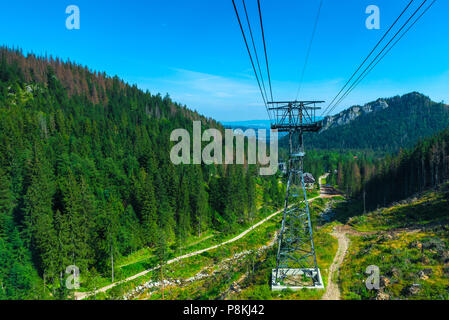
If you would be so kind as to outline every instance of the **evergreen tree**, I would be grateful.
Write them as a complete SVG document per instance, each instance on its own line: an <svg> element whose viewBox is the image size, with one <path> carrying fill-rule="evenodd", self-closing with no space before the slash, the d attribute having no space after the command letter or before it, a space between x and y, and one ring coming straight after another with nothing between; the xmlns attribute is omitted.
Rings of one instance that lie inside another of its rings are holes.
<svg viewBox="0 0 449 320"><path fill-rule="evenodd" d="M27 191L25 198L25 212L26 234L27 239L33 249L41 274L45 274L51 280L55 280L58 271L56 267L57 259L57 241L56 232L54 228L52 205L52 198L55 190L52 180L50 170L46 165L41 162L42 154L35 150L34 159L32 169L31 183Z"/></svg>
<svg viewBox="0 0 449 320"><path fill-rule="evenodd" d="M189 193L189 191L186 177L184 176L181 183L179 193L178 205L177 212L177 237L181 242L185 241L190 233L191 223Z"/></svg>
<svg viewBox="0 0 449 320"><path fill-rule="evenodd" d="M146 245L153 246L156 242L158 230L158 221L156 203L152 179L148 174L143 187L144 192L142 203L142 224L145 240Z"/></svg>

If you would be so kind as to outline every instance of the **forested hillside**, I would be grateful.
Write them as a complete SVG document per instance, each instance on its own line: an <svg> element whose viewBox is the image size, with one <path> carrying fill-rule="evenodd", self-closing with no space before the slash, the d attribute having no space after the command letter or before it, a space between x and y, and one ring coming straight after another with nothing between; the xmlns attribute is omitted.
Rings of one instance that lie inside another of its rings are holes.
<svg viewBox="0 0 449 320"><path fill-rule="evenodd" d="M339 158L337 170L331 172L328 182L336 185L354 199L359 205L356 211L360 213L380 207L389 205L393 202L405 199L413 195L435 187L449 179L449 130L445 130L433 136L422 140L412 148L402 149L396 154L387 156L383 158L374 158L366 156L351 158Z"/></svg>
<svg viewBox="0 0 449 320"><path fill-rule="evenodd" d="M192 120L201 120L204 128L213 126L220 128L216 122L173 102L168 96L152 95L120 80L67 61L32 55L25 56L18 50L1 48L0 56L0 299L15 298L63 297L67 294L59 284L64 280L66 266L77 265L84 274L95 271L105 274L110 272L114 258L147 246L152 247L163 246L167 243L181 244L192 234L198 234L211 229L230 232L239 224L249 221L256 210L256 188L263 189L265 201L277 206L282 199L277 177L263 178L257 177L257 168L240 165L226 166L185 165L175 166L170 162L170 132L177 127L192 131Z"/></svg>
<svg viewBox="0 0 449 320"><path fill-rule="evenodd" d="M414 148L402 150L394 157L388 157L376 163L373 169L377 174L368 179L364 188L366 195L367 206L374 208L380 203L391 203L391 202L404 199L416 193L435 187L449 179L449 130L445 130L439 134L419 142Z"/></svg>
<svg viewBox="0 0 449 320"><path fill-rule="evenodd" d="M419 93L414 92L406 95L381 100L363 106L357 106L347 110L338 115L324 119L325 129L318 134L307 134L305 141L307 148L328 149L362 149L383 152L397 152L401 148L409 148L414 146L420 138L428 137L433 135L449 126L449 105L433 102L427 97Z"/></svg>

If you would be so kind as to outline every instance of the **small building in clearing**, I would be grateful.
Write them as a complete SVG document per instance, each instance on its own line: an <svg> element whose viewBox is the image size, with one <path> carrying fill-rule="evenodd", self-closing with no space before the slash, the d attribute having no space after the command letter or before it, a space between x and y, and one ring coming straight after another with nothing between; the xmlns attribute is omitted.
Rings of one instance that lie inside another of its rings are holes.
<svg viewBox="0 0 449 320"><path fill-rule="evenodd" d="M304 173L304 180L305 188L308 189L313 189L315 187L315 183L316 181L312 174L310 173Z"/></svg>

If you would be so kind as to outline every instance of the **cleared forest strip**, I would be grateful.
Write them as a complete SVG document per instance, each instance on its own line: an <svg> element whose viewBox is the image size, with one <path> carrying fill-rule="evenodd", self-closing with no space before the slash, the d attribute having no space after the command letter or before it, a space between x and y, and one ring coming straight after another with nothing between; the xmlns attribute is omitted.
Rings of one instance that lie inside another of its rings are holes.
<svg viewBox="0 0 449 320"><path fill-rule="evenodd" d="M213 250L222 246L236 241L240 239L246 235L254 229L271 219L278 214L284 210L280 209L252 226L237 236L231 239L216 245L200 250L177 257L167 261L167 264L171 264L178 261L197 255L201 254L208 251ZM99 289L94 292L76 292L75 297L78 301L86 298L96 293L105 292L110 289L118 285L135 279L145 275L148 273L158 269L159 265L150 269L148 269L132 276L127 278L123 281L115 282L109 285ZM320 196L314 198L308 200L311 201L319 197Z"/></svg>

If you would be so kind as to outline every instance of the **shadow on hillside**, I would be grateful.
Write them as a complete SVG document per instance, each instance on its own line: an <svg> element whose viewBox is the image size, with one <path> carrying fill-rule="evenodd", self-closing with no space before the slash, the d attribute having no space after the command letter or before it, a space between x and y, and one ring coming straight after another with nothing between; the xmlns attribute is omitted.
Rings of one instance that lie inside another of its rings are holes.
<svg viewBox="0 0 449 320"><path fill-rule="evenodd" d="M371 211L371 214L378 212L379 223L390 225L405 227L420 224L446 222L449 220L449 183L445 183L435 191L429 191L419 197L411 197L407 199L393 203L386 207L379 206L379 209ZM364 215L363 204L362 200L350 199L349 200L337 203L334 208L335 214L335 220L346 224L350 218ZM380 213L390 207L389 211L381 215Z"/></svg>
<svg viewBox="0 0 449 320"><path fill-rule="evenodd" d="M334 220L335 220L341 223L346 224L349 219L353 217L363 215L363 204L361 201L353 199L348 199L348 200L337 202L334 207L333 210L335 213Z"/></svg>

